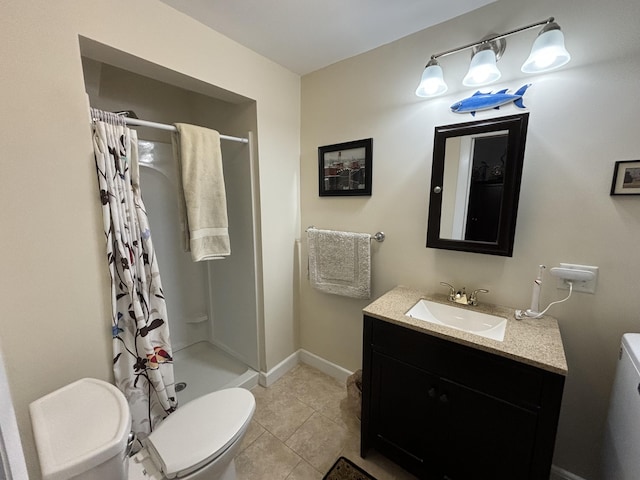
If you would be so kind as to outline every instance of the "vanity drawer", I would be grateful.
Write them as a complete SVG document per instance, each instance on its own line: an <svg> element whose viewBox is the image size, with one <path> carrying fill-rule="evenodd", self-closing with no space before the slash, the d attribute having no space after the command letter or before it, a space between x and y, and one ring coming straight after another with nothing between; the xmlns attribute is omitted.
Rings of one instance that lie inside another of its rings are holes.
<svg viewBox="0 0 640 480"><path fill-rule="evenodd" d="M503 357L470 347L458 344L432 336L428 334L380 320L365 316L365 329L370 328L370 340L372 348L376 351L400 360L432 374L464 386L529 409L536 409L544 404L544 377L546 372L531 366Z"/></svg>

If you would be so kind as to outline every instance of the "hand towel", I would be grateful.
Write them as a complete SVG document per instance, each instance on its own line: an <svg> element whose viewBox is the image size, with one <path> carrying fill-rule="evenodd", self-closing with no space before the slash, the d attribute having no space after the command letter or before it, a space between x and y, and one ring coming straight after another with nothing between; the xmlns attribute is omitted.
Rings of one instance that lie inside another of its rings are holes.
<svg viewBox="0 0 640 480"><path fill-rule="evenodd" d="M309 265L309 274L312 287L327 293L355 298L366 299L370 298L370 234L322 230L311 228L307 231L308 237Z"/></svg>
<svg viewBox="0 0 640 480"><path fill-rule="evenodd" d="M227 205L220 144L220 137L217 131L188 124L178 123L174 125L178 131L172 136L173 151L178 163L179 206L185 251L190 251L194 262L221 258L230 255L230 243L228 231Z"/></svg>

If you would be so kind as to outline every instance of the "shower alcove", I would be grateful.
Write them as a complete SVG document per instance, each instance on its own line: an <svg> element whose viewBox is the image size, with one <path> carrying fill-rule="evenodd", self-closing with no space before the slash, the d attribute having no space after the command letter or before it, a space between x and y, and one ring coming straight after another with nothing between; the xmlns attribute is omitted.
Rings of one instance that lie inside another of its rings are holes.
<svg viewBox="0 0 640 480"><path fill-rule="evenodd" d="M160 269L168 313L176 384L186 383L186 388L178 392L178 400L182 404L209 392L231 386L251 387L257 384L260 367L259 314L260 310L258 270L259 264L257 225L257 168L253 145L256 122L255 101L212 87L213 96L183 88L83 56L85 86L91 106L107 111L133 111L141 119L168 124L179 122L190 123L214 129L226 135L249 138L249 144L221 140L232 255L225 259L193 263L189 253L183 251L178 217L176 166L172 151L170 132L137 126L140 163L140 182Z"/></svg>

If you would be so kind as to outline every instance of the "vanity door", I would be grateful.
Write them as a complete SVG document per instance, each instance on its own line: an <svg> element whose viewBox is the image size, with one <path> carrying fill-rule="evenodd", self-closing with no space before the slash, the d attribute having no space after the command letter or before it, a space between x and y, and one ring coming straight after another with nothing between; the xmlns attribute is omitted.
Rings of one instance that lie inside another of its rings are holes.
<svg viewBox="0 0 640 480"><path fill-rule="evenodd" d="M537 413L448 380L441 379L438 401L442 417L446 419L446 425L439 434L442 447L444 478L451 480L475 479L480 480L526 480L531 478L533 456L538 420Z"/></svg>
<svg viewBox="0 0 640 480"><path fill-rule="evenodd" d="M372 355L371 402L369 428L372 433L374 446L390 458L422 478L425 470L431 470L427 464L429 456L435 454L438 448L439 417L436 407L436 395L439 379L421 369L379 352L374 351Z"/></svg>

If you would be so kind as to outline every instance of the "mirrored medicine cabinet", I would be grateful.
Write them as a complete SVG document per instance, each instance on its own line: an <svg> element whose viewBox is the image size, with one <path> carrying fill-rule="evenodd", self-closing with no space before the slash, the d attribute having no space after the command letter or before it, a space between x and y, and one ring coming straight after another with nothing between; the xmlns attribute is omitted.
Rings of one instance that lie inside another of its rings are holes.
<svg viewBox="0 0 640 480"><path fill-rule="evenodd" d="M507 256L512 256L529 113L516 115L436 127L435 133L426 247Z"/></svg>

